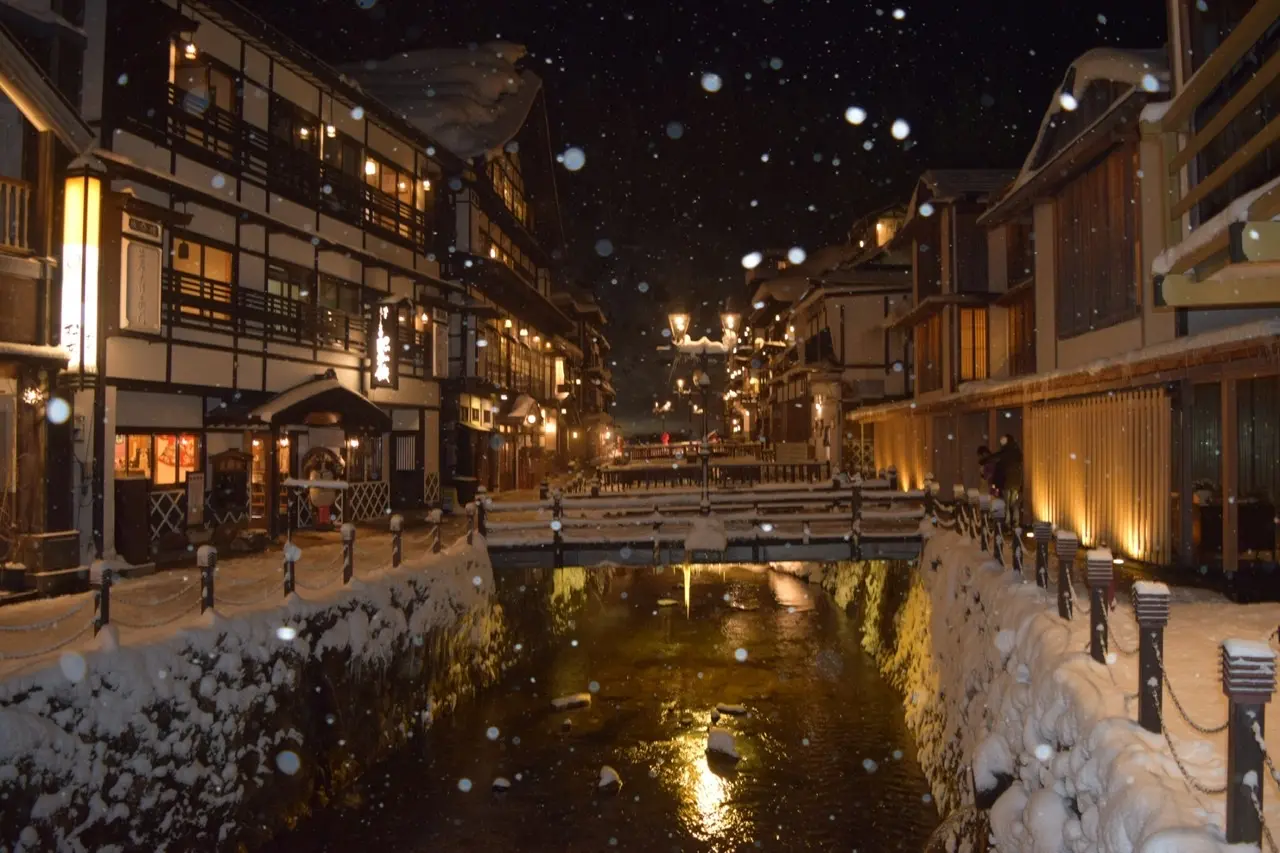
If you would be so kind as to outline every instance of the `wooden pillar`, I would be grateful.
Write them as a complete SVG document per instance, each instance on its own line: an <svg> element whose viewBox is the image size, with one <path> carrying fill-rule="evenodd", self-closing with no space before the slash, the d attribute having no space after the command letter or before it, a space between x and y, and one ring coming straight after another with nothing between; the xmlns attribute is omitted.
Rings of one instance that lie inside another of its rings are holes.
<svg viewBox="0 0 1280 853"><path fill-rule="evenodd" d="M1233 378L1224 378L1221 382L1221 460L1223 507L1223 540L1222 559L1224 573L1232 574L1237 571L1239 562L1238 543L1238 486L1239 482L1238 459L1238 426L1237 381Z"/></svg>
<svg viewBox="0 0 1280 853"><path fill-rule="evenodd" d="M279 427L273 424L268 432L266 454L266 502L268 526L267 530L268 538L274 540L280 531L279 516L279 495L280 487L279 466L280 432Z"/></svg>
<svg viewBox="0 0 1280 853"><path fill-rule="evenodd" d="M1192 466L1194 440L1192 422L1195 399L1194 383L1190 380L1183 380L1179 387L1177 428L1178 480L1176 486L1179 496L1179 524L1178 561L1185 567L1194 567L1197 562L1194 535L1195 511Z"/></svg>

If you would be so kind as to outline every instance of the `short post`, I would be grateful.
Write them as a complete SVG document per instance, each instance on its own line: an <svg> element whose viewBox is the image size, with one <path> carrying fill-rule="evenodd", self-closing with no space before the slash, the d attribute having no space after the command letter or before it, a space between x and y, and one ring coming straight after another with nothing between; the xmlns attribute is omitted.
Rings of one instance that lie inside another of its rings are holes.
<svg viewBox="0 0 1280 853"><path fill-rule="evenodd" d="M979 535L980 527L980 516L978 510L979 506L980 492L977 488L968 488L967 493L968 504L967 508L969 520L969 530L971 538L975 538Z"/></svg>
<svg viewBox="0 0 1280 853"><path fill-rule="evenodd" d="M1048 580L1049 544L1052 537L1052 523L1045 521L1035 521L1033 528L1036 547L1035 565L1037 587L1047 588Z"/></svg>
<svg viewBox="0 0 1280 853"><path fill-rule="evenodd" d="M1003 544L1007 507L1005 500L997 498L990 501L990 513L993 520L992 545L993 556L1000 565L1004 567Z"/></svg>
<svg viewBox="0 0 1280 853"><path fill-rule="evenodd" d="M432 526L432 544L431 549L432 553L440 553L442 550L442 511L439 509L433 509L429 514L428 518L429 522Z"/></svg>
<svg viewBox="0 0 1280 853"><path fill-rule="evenodd" d="M1090 619L1091 639L1090 646L1091 658L1100 663L1105 663L1109 645L1108 628L1106 614L1109 593L1113 577L1112 552L1107 548L1090 549L1086 556L1086 575L1090 596Z"/></svg>
<svg viewBox="0 0 1280 853"><path fill-rule="evenodd" d="M1160 663L1163 658L1163 631L1168 622L1170 613L1170 589L1163 583L1144 581L1135 582L1132 593L1135 616L1139 626L1139 724L1148 731L1159 734L1162 730L1163 670Z"/></svg>
<svg viewBox="0 0 1280 853"><path fill-rule="evenodd" d="M483 537L487 535L487 530L486 517L488 500L487 491L482 485L477 491L476 502L477 509L476 520L476 529L479 535Z"/></svg>
<svg viewBox="0 0 1280 853"><path fill-rule="evenodd" d="M285 545L283 551L284 562L283 567L283 593L287 597L295 592L296 564L301 556L301 549L289 540Z"/></svg>
<svg viewBox="0 0 1280 853"><path fill-rule="evenodd" d="M554 568L564 568L563 517L563 507L560 493L558 489L553 496L552 519L551 526L553 533L553 544Z"/></svg>
<svg viewBox="0 0 1280 853"><path fill-rule="evenodd" d="M599 498L601 491L601 481L598 473L592 480L590 490L590 496L593 498Z"/></svg>
<svg viewBox="0 0 1280 853"><path fill-rule="evenodd" d="M213 546L203 545L197 551L197 563L201 577L201 601L200 608L201 614L214 607L215 587L215 577L217 561L217 551Z"/></svg>
<svg viewBox="0 0 1280 853"><path fill-rule="evenodd" d="M466 503L465 509L466 517L466 530L467 528L466 540L468 545L474 544L475 524L476 508L474 502Z"/></svg>
<svg viewBox="0 0 1280 853"><path fill-rule="evenodd" d="M1060 617L1068 620L1073 617L1074 606L1070 574L1079 545L1079 539L1075 533L1063 530L1058 530L1055 536L1055 553L1058 559L1058 600Z"/></svg>
<svg viewBox="0 0 1280 853"><path fill-rule="evenodd" d="M539 500L548 500L550 488L548 479L544 476L541 481L539 487Z"/></svg>
<svg viewBox="0 0 1280 853"><path fill-rule="evenodd" d="M952 513L956 531L964 536L968 534L964 509L966 498L966 492L965 487L961 484L953 484Z"/></svg>
<svg viewBox="0 0 1280 853"><path fill-rule="evenodd" d="M1223 688L1229 702L1228 725L1228 757L1226 803L1226 842L1260 845L1264 781L1264 757L1265 707L1274 692L1276 684L1275 653L1266 642L1229 639L1222 642L1222 669Z"/></svg>
<svg viewBox="0 0 1280 853"><path fill-rule="evenodd" d="M113 580L113 570L104 563L101 568L100 581L100 587L97 599L97 612L94 623L94 636L104 627L110 625L110 592Z"/></svg>
<svg viewBox="0 0 1280 853"><path fill-rule="evenodd" d="M392 535L392 567L397 568L401 565L403 558L403 532L404 520L401 514L393 514L389 520L389 528ZM352 541L354 541L355 532L353 527L351 533ZM344 524L344 543L346 541Z"/></svg>
<svg viewBox="0 0 1280 853"><path fill-rule="evenodd" d="M978 510L980 541L980 549L985 553L988 549L988 540L990 527L991 505L991 498L989 494L982 494L978 496Z"/></svg>
<svg viewBox="0 0 1280 853"><path fill-rule="evenodd" d="M890 466L887 470L888 487L890 491L898 491L898 481L899 483L898 471L895 466Z"/></svg>

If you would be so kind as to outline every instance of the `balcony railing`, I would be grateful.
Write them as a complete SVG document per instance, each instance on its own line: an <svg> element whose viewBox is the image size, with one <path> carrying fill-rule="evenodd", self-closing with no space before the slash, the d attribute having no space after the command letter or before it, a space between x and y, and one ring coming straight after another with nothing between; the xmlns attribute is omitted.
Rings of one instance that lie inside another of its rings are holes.
<svg viewBox="0 0 1280 853"><path fill-rule="evenodd" d="M31 185L18 179L0 177L0 250L6 250L26 253L32 251L31 238Z"/></svg>
<svg viewBox="0 0 1280 853"><path fill-rule="evenodd" d="M364 353L367 349L367 323L364 318L259 291L236 288L228 284L208 281L167 268L164 272L164 302L167 320L172 325L219 329L243 336L302 345Z"/></svg>
<svg viewBox="0 0 1280 853"><path fill-rule="evenodd" d="M1270 219L1280 211L1280 193L1260 193L1280 176L1280 55L1280 0L1258 0L1167 105L1156 126L1164 135L1168 193L1167 237L1174 246L1201 228L1212 228L1169 262L1168 272L1180 274L1224 253L1230 246L1229 230L1218 215L1243 196L1250 195L1249 219ZM1219 293L1202 295L1216 301L1241 302L1222 293L1230 288L1212 288ZM1169 304L1193 304L1183 299L1190 294L1178 293Z"/></svg>
<svg viewBox="0 0 1280 853"><path fill-rule="evenodd" d="M265 182L268 170L268 137L264 131L241 119L236 115L213 104L205 97L170 84L168 88L168 98L166 118L168 132L173 140L182 140L211 154L229 171L238 171L245 177L258 183ZM154 119L148 117L141 120L147 125L153 125Z"/></svg>

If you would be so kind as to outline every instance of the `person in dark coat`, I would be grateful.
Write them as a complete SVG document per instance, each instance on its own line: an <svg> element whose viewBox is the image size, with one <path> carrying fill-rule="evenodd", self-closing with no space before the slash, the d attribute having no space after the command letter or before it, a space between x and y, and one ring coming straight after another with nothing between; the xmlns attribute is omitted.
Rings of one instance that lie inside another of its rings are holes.
<svg viewBox="0 0 1280 853"><path fill-rule="evenodd" d="M978 462L980 472L980 476L984 485L989 491L995 474L995 456L986 445L978 446L977 452Z"/></svg>
<svg viewBox="0 0 1280 853"><path fill-rule="evenodd" d="M1023 458L1021 448L1011 434L1006 434L1000 438L1001 447L992 457L995 468L993 483L997 495L1003 498L1012 507L1020 500L1023 475Z"/></svg>

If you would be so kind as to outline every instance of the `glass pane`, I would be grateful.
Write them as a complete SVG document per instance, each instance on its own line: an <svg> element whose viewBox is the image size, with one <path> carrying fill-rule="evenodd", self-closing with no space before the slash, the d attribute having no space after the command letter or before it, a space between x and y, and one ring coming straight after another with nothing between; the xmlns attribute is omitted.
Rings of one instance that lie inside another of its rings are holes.
<svg viewBox="0 0 1280 853"><path fill-rule="evenodd" d="M232 279L232 257L230 253L213 247L204 247L204 275L206 279L224 283L230 283Z"/></svg>
<svg viewBox="0 0 1280 853"><path fill-rule="evenodd" d="M121 435L117 435L115 439L114 454L114 471L117 476L121 476L128 473L128 457L127 440L125 436Z"/></svg>
<svg viewBox="0 0 1280 853"><path fill-rule="evenodd" d="M177 440L175 435L156 435L155 440L155 465L154 482L158 485L171 485L177 482L176 476L178 457Z"/></svg>
<svg viewBox="0 0 1280 853"><path fill-rule="evenodd" d="M126 473L150 477L152 469L151 451L152 447L152 439L150 435L129 435L127 439L127 460Z"/></svg>
<svg viewBox="0 0 1280 853"><path fill-rule="evenodd" d="M211 69L209 73L209 78L212 90L210 99L213 105L227 112L233 112L235 107L235 84L228 75L220 71Z"/></svg>
<svg viewBox="0 0 1280 853"><path fill-rule="evenodd" d="M176 271L196 276L200 276L200 255L201 245L174 237L171 261L171 267Z"/></svg>
<svg viewBox="0 0 1280 853"><path fill-rule="evenodd" d="M199 436L192 434L184 434L178 437L178 482L185 482L187 473L193 472L199 469L200 449Z"/></svg>

